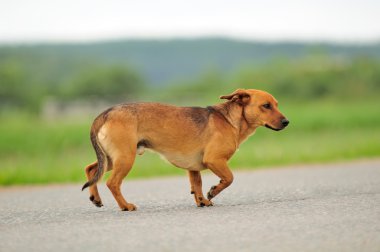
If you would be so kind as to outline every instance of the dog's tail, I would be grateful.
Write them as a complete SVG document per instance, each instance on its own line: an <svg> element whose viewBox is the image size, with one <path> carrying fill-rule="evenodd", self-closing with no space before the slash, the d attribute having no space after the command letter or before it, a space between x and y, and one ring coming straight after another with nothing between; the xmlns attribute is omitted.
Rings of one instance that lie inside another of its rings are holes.
<svg viewBox="0 0 380 252"><path fill-rule="evenodd" d="M92 179L91 179L83 185L82 190L82 191L86 188L98 182L102 176L104 172L105 161L106 163L107 161L107 156L100 144L97 137L97 131L94 126L91 129L90 136L93 147L96 153L97 159L97 168L95 174Z"/></svg>

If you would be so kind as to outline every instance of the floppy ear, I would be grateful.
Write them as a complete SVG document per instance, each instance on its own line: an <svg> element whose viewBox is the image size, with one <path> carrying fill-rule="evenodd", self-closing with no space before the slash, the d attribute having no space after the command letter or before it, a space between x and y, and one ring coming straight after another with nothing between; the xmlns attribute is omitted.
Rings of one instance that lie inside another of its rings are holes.
<svg viewBox="0 0 380 252"><path fill-rule="evenodd" d="M250 96L246 91L247 90L242 89L238 89L232 93L228 95L226 95L220 96L220 99L225 99L229 100L233 102L235 102L241 105L245 105L249 102Z"/></svg>

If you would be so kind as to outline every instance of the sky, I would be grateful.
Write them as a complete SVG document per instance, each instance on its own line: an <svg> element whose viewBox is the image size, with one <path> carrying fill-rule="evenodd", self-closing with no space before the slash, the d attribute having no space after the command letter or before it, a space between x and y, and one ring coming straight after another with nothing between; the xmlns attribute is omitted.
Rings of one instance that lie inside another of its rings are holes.
<svg viewBox="0 0 380 252"><path fill-rule="evenodd" d="M182 37L186 38L214 36L248 40L277 41L316 41L360 43L380 42L380 0L278 0L193 0L189 1L177 0L138 0L134 1L126 0L0 0L0 43L6 44L19 43L52 42L84 42L104 40L145 38L150 39L164 39Z"/></svg>

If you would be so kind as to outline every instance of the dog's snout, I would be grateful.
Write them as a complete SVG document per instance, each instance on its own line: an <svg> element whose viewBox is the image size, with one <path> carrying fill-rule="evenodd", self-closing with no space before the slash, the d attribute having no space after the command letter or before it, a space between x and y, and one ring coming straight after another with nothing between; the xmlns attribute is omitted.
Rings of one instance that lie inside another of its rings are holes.
<svg viewBox="0 0 380 252"><path fill-rule="evenodd" d="M289 124L289 120L285 119L282 119L281 122L284 127L285 127Z"/></svg>

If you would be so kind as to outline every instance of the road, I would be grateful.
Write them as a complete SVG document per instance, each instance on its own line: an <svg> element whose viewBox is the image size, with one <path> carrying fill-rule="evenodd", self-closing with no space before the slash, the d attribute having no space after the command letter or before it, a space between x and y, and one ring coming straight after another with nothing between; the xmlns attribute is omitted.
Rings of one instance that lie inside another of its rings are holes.
<svg viewBox="0 0 380 252"><path fill-rule="evenodd" d="M380 160L327 165L300 166L252 171L234 171L235 181L231 186L213 200L215 206L202 208L195 207L186 177L177 177L130 181L125 179L123 191L128 200L136 204L139 209L135 212L120 212L111 194L103 183L99 186L105 207L97 208L90 203L87 191L81 192L80 185L65 185L9 188L0 188L0 251L71 251L226 251L380 251ZM217 178L207 173L204 177L204 191L217 182Z"/></svg>

